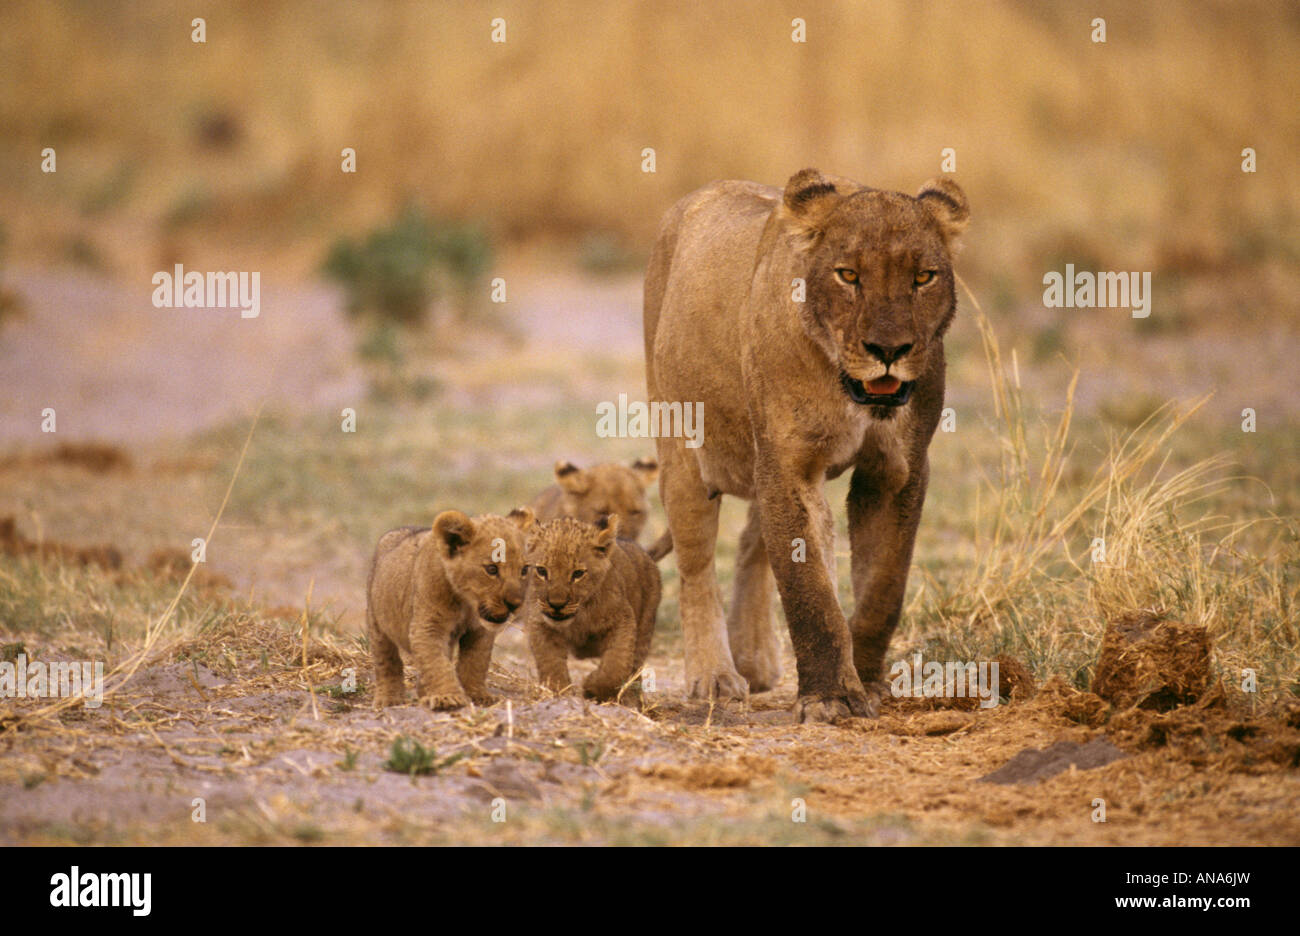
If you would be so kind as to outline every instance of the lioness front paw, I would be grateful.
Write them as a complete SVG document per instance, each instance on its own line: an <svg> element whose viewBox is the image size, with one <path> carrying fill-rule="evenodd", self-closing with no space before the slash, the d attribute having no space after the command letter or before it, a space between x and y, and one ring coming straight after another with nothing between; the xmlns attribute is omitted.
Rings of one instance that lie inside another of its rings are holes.
<svg viewBox="0 0 1300 936"><path fill-rule="evenodd" d="M693 699L719 702L742 701L748 698L749 691L748 682L734 669L719 668L703 672L693 677L688 675L688 698Z"/></svg>
<svg viewBox="0 0 1300 936"><path fill-rule="evenodd" d="M465 694L457 692L445 694L432 694L421 697L419 703L432 711L459 709L468 705L470 700Z"/></svg>
<svg viewBox="0 0 1300 936"><path fill-rule="evenodd" d="M839 719L853 716L875 718L879 713L879 698L863 691L853 690L844 690L832 693L818 693L801 696L797 699L794 710L798 722L833 722Z"/></svg>

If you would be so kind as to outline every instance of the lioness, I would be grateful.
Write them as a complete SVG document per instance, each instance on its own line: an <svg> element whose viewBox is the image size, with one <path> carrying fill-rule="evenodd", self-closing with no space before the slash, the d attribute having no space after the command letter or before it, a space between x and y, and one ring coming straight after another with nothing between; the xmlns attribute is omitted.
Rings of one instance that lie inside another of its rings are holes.
<svg viewBox="0 0 1300 936"><path fill-rule="evenodd" d="M431 528L402 527L383 534L376 549L367 586L367 631L375 674L375 706L380 708L405 701L401 650L412 655L417 674L418 701L430 709L455 709L470 703L489 705L494 699L485 686L495 636L525 599L523 564L524 534L535 522L530 507L513 510L507 517L488 515L471 518L457 510L439 513ZM453 651L460 650L453 665Z"/></svg>
<svg viewBox="0 0 1300 936"><path fill-rule="evenodd" d="M567 662L569 654L581 659L600 657L598 667L583 680L583 694L602 700L615 698L640 670L648 656L661 594L661 580L657 566L638 544L617 538L621 518L614 514L594 525L566 517L538 525L527 539L526 554L530 575L525 627L542 684L559 692L571 686Z"/></svg>
<svg viewBox="0 0 1300 936"><path fill-rule="evenodd" d="M773 572L790 630L798 668L798 720L877 714L884 656L898 620L928 477L927 447L942 413L945 365L942 339L955 313L952 247L969 218L968 202L957 184L942 178L926 183L914 198L806 169L793 175L783 190L748 182L716 182L681 199L666 215L648 267L644 295L644 328L649 400L703 402L708 416L701 448L687 449L680 438L658 437L661 493L677 558L688 692L692 697L726 699L772 688L780 676L779 653L769 614ZM837 600L832 512L823 495L824 480L853 469L848 504L856 610L847 622ZM713 564L721 493L752 501L738 551L734 599L725 623Z"/></svg>
<svg viewBox="0 0 1300 936"><path fill-rule="evenodd" d="M638 459L629 466L616 463L599 464L583 469L568 461L556 461L554 468L555 483L541 492L531 505L540 523L566 516L594 524L604 517L616 514L622 518L619 537L636 541L644 528L648 512L646 489L658 478L658 464L652 459Z"/></svg>

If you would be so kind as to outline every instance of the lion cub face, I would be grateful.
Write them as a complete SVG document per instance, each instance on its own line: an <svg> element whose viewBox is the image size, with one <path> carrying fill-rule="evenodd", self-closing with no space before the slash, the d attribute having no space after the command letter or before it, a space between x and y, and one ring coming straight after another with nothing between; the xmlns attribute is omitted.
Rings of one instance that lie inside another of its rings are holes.
<svg viewBox="0 0 1300 936"><path fill-rule="evenodd" d="M572 618L589 597L598 592L610 568L609 550L619 532L620 518L615 514L594 525L571 518L563 518L539 524L527 539L526 558L529 574L529 600L536 602L537 610L549 621L559 623Z"/></svg>
<svg viewBox="0 0 1300 936"><path fill-rule="evenodd" d="M488 630L495 632L501 630L510 616L523 602L525 594L524 559L525 532L534 524L534 512L529 508L516 508L506 517L487 515L472 519L459 511L445 511L435 519L432 530L441 547L444 569L453 590L462 599L477 609L478 616Z"/></svg>
<svg viewBox="0 0 1300 936"><path fill-rule="evenodd" d="M634 541L638 539L646 522L648 510L647 489L658 477L658 462L640 458L629 466L613 463L601 464L582 469L569 462L556 462L555 478L563 493L562 514L593 525L610 516L617 515L622 519L618 537Z"/></svg>
<svg viewBox="0 0 1300 936"><path fill-rule="evenodd" d="M780 216L796 250L796 262L805 267L806 301L800 311L810 335L840 368L843 391L855 403L873 406L873 416L890 417L890 408L906 405L916 380L930 371L941 351L941 340L956 310L951 254L953 243L966 224L970 213L965 196L955 183L945 177L926 183L915 198L900 193L864 188L805 169L789 179Z"/></svg>

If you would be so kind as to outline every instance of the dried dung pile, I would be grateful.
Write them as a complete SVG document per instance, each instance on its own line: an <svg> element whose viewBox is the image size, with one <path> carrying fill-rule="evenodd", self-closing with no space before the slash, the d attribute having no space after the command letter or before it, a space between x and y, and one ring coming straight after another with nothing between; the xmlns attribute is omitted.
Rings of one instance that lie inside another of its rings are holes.
<svg viewBox="0 0 1300 936"><path fill-rule="evenodd" d="M1149 612L1141 611L1127 614L1109 623L1103 636L1100 654L1091 687L1093 692L1119 711L1135 708L1164 712L1200 701L1211 690L1210 640L1205 627L1164 620Z"/></svg>

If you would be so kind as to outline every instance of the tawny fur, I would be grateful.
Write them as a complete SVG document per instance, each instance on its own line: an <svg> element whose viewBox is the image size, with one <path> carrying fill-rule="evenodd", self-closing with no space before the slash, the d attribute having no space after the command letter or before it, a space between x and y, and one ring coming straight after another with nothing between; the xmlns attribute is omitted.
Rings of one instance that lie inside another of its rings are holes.
<svg viewBox="0 0 1300 936"><path fill-rule="evenodd" d="M557 461L554 470L556 482L541 492L531 505L540 523L567 516L592 524L613 514L621 518L620 538L637 541L645 525L649 509L646 490L658 477L658 465L653 459L638 459L629 466L610 462L582 469L568 461Z"/></svg>
<svg viewBox="0 0 1300 936"><path fill-rule="evenodd" d="M649 654L661 593L661 580L657 567L640 545L616 537L620 518L615 514L602 526L564 518L541 524L528 536L526 556L529 569L529 585L525 618L527 635L542 684L555 691L565 691L571 684L567 658L600 658L599 666L582 681L583 694L601 700L615 699L626 690L624 700L634 701L639 693L639 680L634 680Z"/></svg>
<svg viewBox="0 0 1300 936"><path fill-rule="evenodd" d="M942 338L956 310L951 250L969 215L965 194L949 179L933 180L913 198L805 169L792 177L784 190L748 182L717 182L681 199L665 216L645 280L644 323L649 400L704 403L704 445L690 450L677 438L657 438L661 493L670 533L654 552L676 548L689 696L726 700L773 687L782 673L770 609L773 583L779 589L799 669L796 712L801 720L876 714L885 653L898 619L928 476L927 448L942 412L945 368ZM824 481L852 470L848 507L856 610L847 620L837 601L832 512L823 495ZM738 551L734 599L725 617L713 568L721 493L752 501ZM879 396L855 402L869 381L893 376L911 386L911 397L901 406L878 405ZM795 299L796 280L804 284L804 302Z"/></svg>
<svg viewBox="0 0 1300 936"><path fill-rule="evenodd" d="M506 517L487 515L471 518L455 510L439 514L431 528L405 527L387 532L378 542L367 586L367 629L374 668L375 707L402 704L406 698L401 651L410 655L416 668L418 702L431 709L456 709L472 702L486 706L494 701L485 683L495 639L524 599L526 583L523 576L525 531L533 525L534 515L530 508L519 508Z"/></svg>

